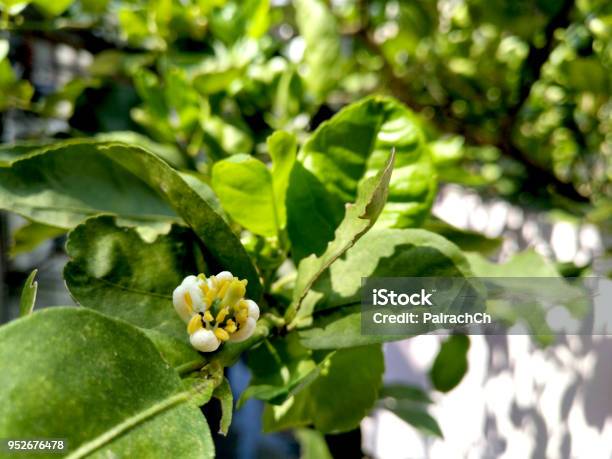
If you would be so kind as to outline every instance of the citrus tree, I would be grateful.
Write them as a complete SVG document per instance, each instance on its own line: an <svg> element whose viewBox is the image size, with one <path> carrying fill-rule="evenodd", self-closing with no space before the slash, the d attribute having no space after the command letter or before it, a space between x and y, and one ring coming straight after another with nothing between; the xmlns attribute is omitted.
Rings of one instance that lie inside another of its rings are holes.
<svg viewBox="0 0 612 459"><path fill-rule="evenodd" d="M29 138L0 146L0 207L29 221L15 233L12 254L27 252L47 238L67 234L64 282L79 307L55 307L34 312L36 289L33 274L25 285L18 319L0 328L0 438L66 438L69 457L213 457L214 448L209 425L200 408L216 398L221 402L220 432L227 433L235 404L224 370L244 357L253 376L237 402L238 407L252 397L265 402L263 425L266 432L297 428L304 443L355 429L374 406L385 406L430 435L443 434L427 412L428 394L407 386L384 387L382 343L404 337L362 335L360 322L361 280L366 277L474 277L492 269L482 257L501 243L448 226L430 216L439 182L455 182L512 199L559 207L582 218L606 222L609 210L611 10L608 2L438 2L352 1L329 4L320 0L301 0L275 6L264 0L210 1L1 0L3 30L0 42L0 103L5 121L19 112L35 119L61 121L59 131L32 132ZM36 47L41 40L85 53L87 65L59 87L49 91L36 82ZM465 372L469 338L456 335L445 342L431 372L432 385L442 392L454 388ZM556 274L554 268L531 252L499 271L507 275Z"/></svg>

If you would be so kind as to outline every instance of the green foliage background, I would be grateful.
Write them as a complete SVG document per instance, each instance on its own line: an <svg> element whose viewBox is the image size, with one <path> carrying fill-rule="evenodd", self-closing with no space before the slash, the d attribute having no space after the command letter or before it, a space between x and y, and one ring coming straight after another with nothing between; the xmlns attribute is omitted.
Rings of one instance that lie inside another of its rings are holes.
<svg viewBox="0 0 612 459"><path fill-rule="evenodd" d="M197 409L214 397L222 401L221 431L228 432L233 401L222 370L244 355L254 377L238 403L254 397L267 402L262 424L268 432L295 427L305 452L326 456L322 433L350 432L375 405L389 409L428 435L444 435L427 409L431 397L414 387L382 386L383 362L381 342L402 338L361 335L358 296L362 276L469 276L493 269L482 257L501 243L433 220L430 213L439 184L456 183L524 205L561 211L566 215L609 227L612 166L612 3L602 0L479 1L348 1L102 0L0 0L0 108L4 122L16 115L62 123L57 132L32 132L19 142L0 145L0 206L29 220L14 235L13 255L31 250L41 242L68 232L65 281L80 308L56 308L31 314L36 295L35 273L28 278L21 303L22 318L0 329L0 400L7 409L0 422L0 437L69 437L72 457L105 456L209 457L214 454L210 429ZM219 273L223 268L248 281L248 296L258 302L264 314L253 337L243 343L227 344L211 357L190 348L183 325L171 307L171 291L188 273ZM42 42L82 52L88 62L59 87L49 88L36 79L37 47ZM458 384L467 368L468 337L450 336L429 373L434 388L444 393ZM557 275L555 268L530 251L495 269L500 275Z"/></svg>

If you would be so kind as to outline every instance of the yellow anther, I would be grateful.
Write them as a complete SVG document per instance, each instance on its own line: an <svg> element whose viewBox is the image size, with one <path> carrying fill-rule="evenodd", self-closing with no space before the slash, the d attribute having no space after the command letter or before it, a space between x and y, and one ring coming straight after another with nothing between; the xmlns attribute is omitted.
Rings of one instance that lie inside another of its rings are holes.
<svg viewBox="0 0 612 459"><path fill-rule="evenodd" d="M187 330L190 335L194 333L203 327L200 315L196 314L191 319L188 324L187 329Z"/></svg>
<svg viewBox="0 0 612 459"><path fill-rule="evenodd" d="M214 319L211 313L207 310L204 314L203 318L204 318L205 321L210 322Z"/></svg>
<svg viewBox="0 0 612 459"><path fill-rule="evenodd" d="M248 316L248 311L243 309L234 315L239 324L241 324L241 325L247 320Z"/></svg>
<svg viewBox="0 0 612 459"><path fill-rule="evenodd" d="M225 295L231 283L230 281L224 280L219 287L217 295L218 298L223 298Z"/></svg>
<svg viewBox="0 0 612 459"><path fill-rule="evenodd" d="M238 301L242 299L246 292L246 288L242 281L235 279L230 283L224 296L222 304L225 306L233 307Z"/></svg>
<svg viewBox="0 0 612 459"><path fill-rule="evenodd" d="M226 308L224 308L220 310L221 311L217 314L216 321L217 323L221 323L229 313L229 310Z"/></svg>
<svg viewBox="0 0 612 459"><path fill-rule="evenodd" d="M207 293L205 299L207 304L210 305L212 304L215 299L215 293L216 293L214 289L210 289Z"/></svg>
<svg viewBox="0 0 612 459"><path fill-rule="evenodd" d="M206 282L206 277L203 273L199 273L201 274L198 274L197 278L202 281L205 282Z"/></svg>
<svg viewBox="0 0 612 459"><path fill-rule="evenodd" d="M225 341L229 340L230 336L226 331L220 328L216 328L214 331L215 336L219 339L223 341Z"/></svg>
<svg viewBox="0 0 612 459"><path fill-rule="evenodd" d="M235 323L232 319L229 319L226 324L225 329L229 334L234 333L237 329L237 327Z"/></svg>

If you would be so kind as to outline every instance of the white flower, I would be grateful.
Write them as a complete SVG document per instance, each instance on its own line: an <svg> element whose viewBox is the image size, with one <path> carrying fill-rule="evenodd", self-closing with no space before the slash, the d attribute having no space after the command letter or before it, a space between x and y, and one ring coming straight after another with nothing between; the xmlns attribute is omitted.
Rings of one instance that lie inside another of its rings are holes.
<svg viewBox="0 0 612 459"><path fill-rule="evenodd" d="M186 277L178 287L173 291L173 303L176 310L179 315L184 322L188 322L195 313L205 311L206 307L202 290L200 287L202 281L195 276L191 275Z"/></svg>
<svg viewBox="0 0 612 459"><path fill-rule="evenodd" d="M230 340L232 342L240 342L245 340L249 338L253 333L255 329L256 325L256 321L259 319L260 313L258 305L252 300L244 300L247 305L248 316L241 327L237 331L231 335Z"/></svg>
<svg viewBox="0 0 612 459"><path fill-rule="evenodd" d="M237 342L244 341L252 335L256 327L256 323L260 315L259 306L253 301L245 298L247 281L236 278L229 271L224 271L208 278L201 274L197 276L188 276L183 281L173 292L173 300L174 306L181 319L188 323L187 330L193 347L202 352L214 352L225 341Z"/></svg>

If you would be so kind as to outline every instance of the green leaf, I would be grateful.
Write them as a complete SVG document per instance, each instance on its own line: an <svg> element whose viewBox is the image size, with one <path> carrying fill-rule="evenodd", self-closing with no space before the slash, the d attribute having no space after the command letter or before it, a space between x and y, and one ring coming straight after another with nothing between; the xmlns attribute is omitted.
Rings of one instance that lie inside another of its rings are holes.
<svg viewBox="0 0 612 459"><path fill-rule="evenodd" d="M296 263L312 253L319 255L323 253L329 241L333 240L335 230L342 220L345 207L341 199L327 192L319 180L298 162L296 162L291 173L287 193L287 230L292 246L292 258Z"/></svg>
<svg viewBox="0 0 612 459"><path fill-rule="evenodd" d="M185 342L188 337L185 325L173 308L171 294L187 275L206 271L198 241L188 229L174 224L167 235L160 235L152 242L146 242L135 228L120 227L112 216L102 216L89 219L69 233L66 250L71 259L64 269L64 277L68 288L73 297L82 305L107 315L119 318L139 327L156 330Z"/></svg>
<svg viewBox="0 0 612 459"><path fill-rule="evenodd" d="M247 29L246 31L248 36L254 38L259 38L267 32L270 24L270 13L269 15L270 4L270 0L257 0L255 5L247 21Z"/></svg>
<svg viewBox="0 0 612 459"><path fill-rule="evenodd" d="M212 186L219 197L223 207L234 220L254 233L266 236L274 236L278 234L282 224L277 210L272 181L272 176L265 164L249 155L240 154L215 163L212 170Z"/></svg>
<svg viewBox="0 0 612 459"><path fill-rule="evenodd" d="M392 412L400 418L424 434L440 438L443 438L443 434L437 421L424 409L422 407L410 405L403 405L401 404L392 408L386 407Z"/></svg>
<svg viewBox="0 0 612 459"><path fill-rule="evenodd" d="M4 410L0 422L0 437L5 438L66 438L71 458L92 457L214 457L214 447L206 421L195 404L190 401L195 394L184 389L179 376L162 360L154 346L140 331L129 325L103 316L83 308L47 308L0 328L0 403Z"/></svg>
<svg viewBox="0 0 612 459"><path fill-rule="evenodd" d="M20 300L19 312L20 310L19 316L22 317L26 316L32 313L35 305L38 283L35 279L38 269L34 269L27 278L23 288Z"/></svg>
<svg viewBox="0 0 612 459"><path fill-rule="evenodd" d="M319 352L315 353L303 347L299 342L297 333L290 333L283 337L277 337L263 341L261 345L250 351L247 356L248 365L251 370L252 376L249 385L241 395L238 404L239 408L248 398L256 398L277 405L282 403L289 397L297 393L304 388L317 377L324 366L331 353L327 352Z"/></svg>
<svg viewBox="0 0 612 459"><path fill-rule="evenodd" d="M213 397L217 398L220 401L222 414L219 431L222 435L226 436L232 421L233 409L233 397L230 385L227 379L224 378L220 385L216 387L213 393Z"/></svg>
<svg viewBox="0 0 612 459"><path fill-rule="evenodd" d="M278 131L267 138L267 147L272 160L272 178L276 209L278 215L278 219L281 223L281 228L285 228L287 219L286 200L287 191L289 186L291 174L295 163L297 146L297 141L295 135L282 131Z"/></svg>
<svg viewBox="0 0 612 459"><path fill-rule="evenodd" d="M468 367L467 355L470 345L469 337L462 335L451 335L446 341L442 343L440 350L429 373L430 379L434 387L441 392L448 392L458 385L467 371Z"/></svg>
<svg viewBox="0 0 612 459"><path fill-rule="evenodd" d="M442 438L443 434L436 420L428 413L426 405L432 403L429 395L420 388L415 386L396 384L382 387L379 395L381 399L381 406L387 409L426 435L431 435Z"/></svg>
<svg viewBox="0 0 612 459"><path fill-rule="evenodd" d="M120 164L133 173L140 177L153 188L161 191L167 200L181 217L204 243L207 251L214 259L218 271L225 269L230 271L236 276L248 280L247 290L248 296L258 302L262 289L257 271L237 236L233 233L227 224L208 202L202 199L200 194L194 190L172 169L160 159L140 148L121 144L112 144L101 148L104 154Z"/></svg>
<svg viewBox="0 0 612 459"><path fill-rule="evenodd" d="M559 274L554 265L543 257L530 248L514 255L506 262L501 264L493 263L489 261L481 255L474 253L465 254L475 275L481 277L559 277Z"/></svg>
<svg viewBox="0 0 612 459"><path fill-rule="evenodd" d="M492 253L500 247L503 241L503 238L490 238L476 232L461 229L453 226L441 220L431 216L423 226L423 228L446 238L455 244L464 251L472 251L479 252L486 255Z"/></svg>
<svg viewBox="0 0 612 459"><path fill-rule="evenodd" d="M336 230L334 240L329 243L324 253L319 257L313 254L302 260L299 264L293 300L285 316L289 323L294 319L305 297L316 280L328 267L348 250L373 226L381 212L387 198L389 182L396 154L392 153L388 157L385 164L375 176L368 179L361 184L355 203L346 207L346 215Z"/></svg>
<svg viewBox="0 0 612 459"><path fill-rule="evenodd" d="M55 0L51 1L47 0L31 0L34 5L41 11L46 15L52 17L61 15L75 0Z"/></svg>
<svg viewBox="0 0 612 459"><path fill-rule="evenodd" d="M334 433L346 431L355 428L372 407L377 399L384 369L383 353L380 345L362 347L342 350L333 354L317 378L306 388L279 406L266 405L263 417L264 431L276 431L313 424L316 429L325 433Z"/></svg>
<svg viewBox="0 0 612 459"><path fill-rule="evenodd" d="M68 141L29 151L11 163L9 167L0 168L0 207L15 212L37 222L69 230L87 217L101 212L114 213L121 216L127 221L139 223L177 220L176 215L168 204L153 190L140 179L101 153L101 144L87 141Z"/></svg>
<svg viewBox="0 0 612 459"><path fill-rule="evenodd" d="M74 227L87 217L102 213L117 214L123 222L139 225L165 225L178 220L176 213L189 225L204 243L218 271L225 269L249 281L247 288L249 296L257 301L261 293L261 286L257 272L243 246L219 213L204 199L200 189L194 189L180 175L157 156L139 147L117 142L73 140L56 144L30 153L6 167L0 167L0 206L39 222L67 229Z"/></svg>
<svg viewBox="0 0 612 459"><path fill-rule="evenodd" d="M141 329L153 343L159 352L162 358L181 376L187 375L204 367L207 359L190 345L184 339L180 340L164 333L153 329Z"/></svg>
<svg viewBox="0 0 612 459"><path fill-rule="evenodd" d="M305 297L298 319L302 324L299 332L302 343L307 347L313 349L333 349L406 338L406 336L390 335L386 336L362 335L361 330L361 286L362 278L369 277L469 277L473 275L465 257L459 248L442 237L424 230L412 229L374 229L361 238L343 257L331 265L312 286ZM314 313L312 321L308 317Z"/></svg>
<svg viewBox="0 0 612 459"><path fill-rule="evenodd" d="M420 387L416 386L400 384L389 384L382 387L378 397L382 398L389 397L398 400L403 400L428 404L432 403L432 401L428 394L422 389Z"/></svg>
<svg viewBox="0 0 612 459"><path fill-rule="evenodd" d="M370 97L346 107L320 126L303 145L299 155L300 162L322 182L328 192L338 197L344 202L352 202L361 182L374 174L384 166L392 149L396 151L396 162L390 182L388 200L377 224L384 226L404 228L420 225L428 214L436 193L436 174L419 120L415 114L394 99L385 97Z"/></svg>
<svg viewBox="0 0 612 459"><path fill-rule="evenodd" d="M10 166L11 163L27 155L32 152L45 147L53 143L53 140L37 140L35 141L23 141L0 145L0 167Z"/></svg>
<svg viewBox="0 0 612 459"><path fill-rule="evenodd" d="M264 163L249 155L239 154L215 163L212 170L212 186L219 196L223 208L240 224L254 233L265 236L277 236L281 230L285 228L287 219L285 201L290 176L295 160L297 146L295 136L283 131L279 131L269 137L267 141L269 153L272 159L272 171L268 169Z"/></svg>
<svg viewBox="0 0 612 459"><path fill-rule="evenodd" d="M17 255L30 252L46 241L60 236L66 233L65 229L55 227L35 222L27 222L26 224L18 228L12 235L12 241L9 252L10 257L14 257Z"/></svg>
<svg viewBox="0 0 612 459"><path fill-rule="evenodd" d="M298 29L304 39L305 45L304 60L306 65L305 78L306 84L318 100L323 100L327 93L332 89L339 77L338 64L340 57L340 37L336 20L326 3L321 0L296 0L294 3L296 16L295 17Z"/></svg>
<svg viewBox="0 0 612 459"><path fill-rule="evenodd" d="M18 14L30 4L32 0L0 0L0 9L3 11L7 10L10 15Z"/></svg>
<svg viewBox="0 0 612 459"><path fill-rule="evenodd" d="M312 429L305 429L296 429L294 435L300 446L300 459L333 459L333 458L327 446L324 435L322 433Z"/></svg>

